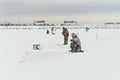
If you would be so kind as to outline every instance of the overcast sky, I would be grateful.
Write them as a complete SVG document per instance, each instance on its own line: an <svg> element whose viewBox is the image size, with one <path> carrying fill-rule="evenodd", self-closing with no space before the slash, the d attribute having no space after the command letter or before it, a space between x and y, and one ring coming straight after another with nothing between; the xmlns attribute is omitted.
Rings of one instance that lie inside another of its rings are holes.
<svg viewBox="0 0 120 80"><path fill-rule="evenodd" d="M41 16L45 15L49 16L64 15L73 15L90 14L119 14L120 12L120 1L116 0L83 0L85 1L81 0L0 0L0 16L4 16L19 15L34 15L32 16L36 15Z"/></svg>

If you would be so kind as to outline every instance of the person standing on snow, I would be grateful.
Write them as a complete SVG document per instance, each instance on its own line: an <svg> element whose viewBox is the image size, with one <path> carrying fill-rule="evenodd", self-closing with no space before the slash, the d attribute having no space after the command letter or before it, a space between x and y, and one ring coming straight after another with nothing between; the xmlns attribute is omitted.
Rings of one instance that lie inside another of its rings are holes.
<svg viewBox="0 0 120 80"><path fill-rule="evenodd" d="M64 27L62 27L63 30L62 34L64 37L64 45L67 45L68 44L68 40L69 34L68 29Z"/></svg>
<svg viewBox="0 0 120 80"><path fill-rule="evenodd" d="M87 33L89 29L89 28L90 27L86 27L85 29Z"/></svg>
<svg viewBox="0 0 120 80"><path fill-rule="evenodd" d="M54 34L54 27L51 27L51 33Z"/></svg>
<svg viewBox="0 0 120 80"><path fill-rule="evenodd" d="M73 43L70 44L71 52L83 52L83 50L81 50L81 43L79 37L74 33L71 34L72 37L71 42Z"/></svg>
<svg viewBox="0 0 120 80"><path fill-rule="evenodd" d="M46 34L49 34L49 31L48 28Z"/></svg>

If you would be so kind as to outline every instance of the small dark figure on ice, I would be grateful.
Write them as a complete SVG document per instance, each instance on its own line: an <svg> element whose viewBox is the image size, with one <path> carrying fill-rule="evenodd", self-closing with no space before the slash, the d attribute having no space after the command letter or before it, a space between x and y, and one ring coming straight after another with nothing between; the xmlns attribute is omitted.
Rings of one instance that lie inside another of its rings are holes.
<svg viewBox="0 0 120 80"><path fill-rule="evenodd" d="M55 28L56 27L51 27L51 33L54 34L56 34L54 32Z"/></svg>
<svg viewBox="0 0 120 80"><path fill-rule="evenodd" d="M67 45L68 43L68 41L69 33L67 28L63 27L62 29L63 29L62 35L64 36L64 45Z"/></svg>
<svg viewBox="0 0 120 80"><path fill-rule="evenodd" d="M86 27L86 32L88 32L89 28L90 27Z"/></svg>
<svg viewBox="0 0 120 80"><path fill-rule="evenodd" d="M49 34L49 31L48 28L46 34Z"/></svg>
<svg viewBox="0 0 120 80"><path fill-rule="evenodd" d="M71 41L70 48L71 48L70 52L83 52L85 51L81 50L81 43L79 37L74 33L71 34L72 38L70 41Z"/></svg>

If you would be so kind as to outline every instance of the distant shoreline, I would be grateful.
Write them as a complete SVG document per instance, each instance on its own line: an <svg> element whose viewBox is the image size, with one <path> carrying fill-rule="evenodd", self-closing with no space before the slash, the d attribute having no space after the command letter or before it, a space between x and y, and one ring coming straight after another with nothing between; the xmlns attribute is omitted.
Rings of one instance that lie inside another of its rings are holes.
<svg viewBox="0 0 120 80"><path fill-rule="evenodd" d="M40 30L47 29L51 29L51 27L54 27L52 26L0 26L0 30ZM90 28L91 29L120 29L120 25L101 25L103 24L99 25L97 25L91 24L93 25L88 25L74 26L64 26L65 27L69 29L86 29L86 27ZM63 26L58 26L54 26L56 29L62 29Z"/></svg>

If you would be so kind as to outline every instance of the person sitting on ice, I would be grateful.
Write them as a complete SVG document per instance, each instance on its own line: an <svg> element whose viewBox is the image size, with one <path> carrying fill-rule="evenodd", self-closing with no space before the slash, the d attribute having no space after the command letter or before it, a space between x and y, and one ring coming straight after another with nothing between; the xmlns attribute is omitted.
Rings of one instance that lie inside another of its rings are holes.
<svg viewBox="0 0 120 80"><path fill-rule="evenodd" d="M70 48L72 49L69 51L74 52L83 52L83 50L81 50L81 43L79 37L74 33L71 34L72 38L70 41L71 41Z"/></svg>

